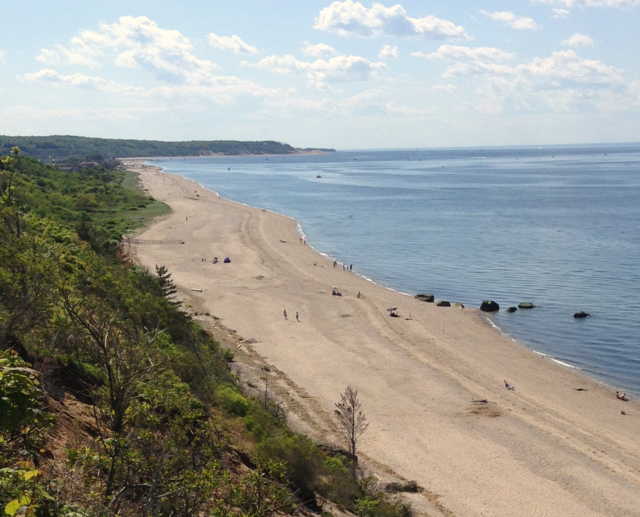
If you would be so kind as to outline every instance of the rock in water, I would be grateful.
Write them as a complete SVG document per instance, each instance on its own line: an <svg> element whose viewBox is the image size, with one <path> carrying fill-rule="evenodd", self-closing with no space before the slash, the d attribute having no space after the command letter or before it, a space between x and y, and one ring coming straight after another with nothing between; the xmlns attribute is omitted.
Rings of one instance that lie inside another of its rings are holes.
<svg viewBox="0 0 640 517"><path fill-rule="evenodd" d="M513 306L511 306L505 311L508 313L513 313L517 311L518 310L517 307Z"/></svg>
<svg viewBox="0 0 640 517"><path fill-rule="evenodd" d="M591 316L591 315L583 311L579 311L574 314L574 318L578 319L583 318L585 318Z"/></svg>
<svg viewBox="0 0 640 517"><path fill-rule="evenodd" d="M449 301L439 301L437 304L438 307L451 307L451 305Z"/></svg>
<svg viewBox="0 0 640 517"><path fill-rule="evenodd" d="M434 302L435 300L434 296L430 294L418 294L413 298L415 298L421 301L428 302Z"/></svg>
<svg viewBox="0 0 640 517"><path fill-rule="evenodd" d="M518 305L518 308L523 309L532 309L536 307L533 303L529 302L523 302Z"/></svg>
<svg viewBox="0 0 640 517"><path fill-rule="evenodd" d="M486 301L483 301L480 307L480 310L486 312L494 312L499 311L499 304L493 301L489 301L485 300Z"/></svg>

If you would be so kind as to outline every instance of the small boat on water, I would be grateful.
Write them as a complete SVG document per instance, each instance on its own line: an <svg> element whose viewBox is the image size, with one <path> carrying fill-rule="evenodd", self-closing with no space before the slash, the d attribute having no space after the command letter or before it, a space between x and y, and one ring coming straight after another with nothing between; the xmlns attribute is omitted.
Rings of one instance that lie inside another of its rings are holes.
<svg viewBox="0 0 640 517"><path fill-rule="evenodd" d="M321 178L323 177L319 174L315 177L317 178Z"/></svg>

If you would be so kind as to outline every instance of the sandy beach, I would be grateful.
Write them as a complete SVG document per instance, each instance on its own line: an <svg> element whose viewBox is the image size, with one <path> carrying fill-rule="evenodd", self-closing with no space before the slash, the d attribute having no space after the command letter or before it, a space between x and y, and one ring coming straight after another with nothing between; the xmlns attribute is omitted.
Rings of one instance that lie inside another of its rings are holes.
<svg viewBox="0 0 640 517"><path fill-rule="evenodd" d="M291 424L320 442L338 442L332 411L347 383L357 387L370 427L361 439L360 452L364 463L381 478L415 480L425 491L409 497L418 513L430 515L488 516L640 516L640 403L617 401L614 390L515 344L488 325L480 311L455 305L441 308L379 286L343 269L300 242L295 220L223 199L193 182L128 160L129 169L139 174L144 187L153 197L170 205L174 212L137 234L129 249L133 259L153 272L155 265L166 265L191 311L217 316L197 316L205 328L223 327L238 345L239 359L258 372L259 365L269 365L271 380L287 406ZM388 307L398 307L400 318L389 318ZM516 389L506 390L502 381L507 380ZM331 296L334 285L344 296ZM231 264L221 263L229 255Z"/></svg>

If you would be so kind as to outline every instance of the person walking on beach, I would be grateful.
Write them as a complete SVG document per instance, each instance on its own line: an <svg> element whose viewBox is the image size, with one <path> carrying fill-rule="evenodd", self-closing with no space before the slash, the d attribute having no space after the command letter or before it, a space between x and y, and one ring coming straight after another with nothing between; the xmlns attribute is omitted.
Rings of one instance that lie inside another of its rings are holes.
<svg viewBox="0 0 640 517"><path fill-rule="evenodd" d="M335 269L337 265L337 261L334 260L333 266Z"/></svg>
<svg viewBox="0 0 640 517"><path fill-rule="evenodd" d="M296 319L299 323L300 320L299 319L299 314L297 310L296 313Z"/></svg>
<svg viewBox="0 0 640 517"><path fill-rule="evenodd" d="M504 381L504 387L508 390L514 390L516 389L505 380Z"/></svg>
<svg viewBox="0 0 640 517"><path fill-rule="evenodd" d="M288 319L287 314L286 308L283 312L285 320L287 320Z"/></svg>
<svg viewBox="0 0 640 517"><path fill-rule="evenodd" d="M352 264L350 264L349 269L349 271L352 271Z"/></svg>

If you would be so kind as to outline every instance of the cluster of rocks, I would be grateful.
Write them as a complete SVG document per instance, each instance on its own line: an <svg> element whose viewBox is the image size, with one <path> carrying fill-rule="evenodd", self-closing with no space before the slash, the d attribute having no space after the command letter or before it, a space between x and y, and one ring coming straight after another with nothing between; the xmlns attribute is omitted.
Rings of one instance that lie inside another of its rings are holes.
<svg viewBox="0 0 640 517"><path fill-rule="evenodd" d="M413 297L419 300L430 303L436 303L436 306L441 307L451 307L451 302L443 300L438 301L436 302L434 295L430 294L418 294Z"/></svg>
<svg viewBox="0 0 640 517"><path fill-rule="evenodd" d="M500 306L497 302L490 300L484 300L479 309L484 312L496 312L500 310ZM520 302L517 307L515 306L511 306L506 309L506 313L514 313L519 309L524 310L528 310L536 308L536 305L530 302ZM433 294L416 294L415 298L421 301L432 303L436 302ZM579 319L589 317L591 315L583 311L579 311L574 314L574 318ZM451 307L451 303L447 301L439 301L435 304L440 307Z"/></svg>

